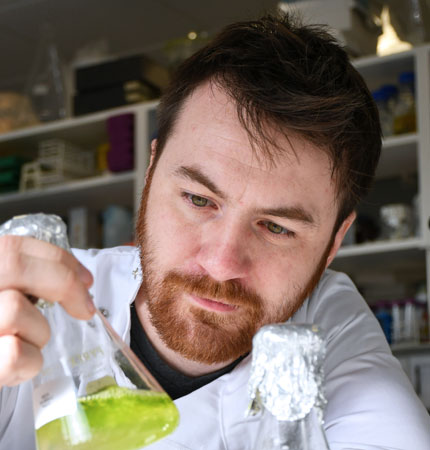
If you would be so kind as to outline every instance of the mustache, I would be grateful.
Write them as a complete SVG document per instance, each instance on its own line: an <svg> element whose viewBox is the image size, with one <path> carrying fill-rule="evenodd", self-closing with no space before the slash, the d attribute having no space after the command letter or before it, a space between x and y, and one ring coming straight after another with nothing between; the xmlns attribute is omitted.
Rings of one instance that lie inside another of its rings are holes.
<svg viewBox="0 0 430 450"><path fill-rule="evenodd" d="M178 290L182 290L200 297L218 300L233 306L260 306L263 302L260 296L251 289L244 286L234 280L228 280L224 282L217 282L207 275L187 275L174 271L169 271L162 282L164 288L169 290L172 295Z"/></svg>

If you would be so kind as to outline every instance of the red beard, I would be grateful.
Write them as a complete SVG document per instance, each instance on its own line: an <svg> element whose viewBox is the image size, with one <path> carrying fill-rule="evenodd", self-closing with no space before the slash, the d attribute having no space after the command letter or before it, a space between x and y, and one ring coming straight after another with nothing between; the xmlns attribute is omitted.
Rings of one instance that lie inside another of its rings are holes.
<svg viewBox="0 0 430 450"><path fill-rule="evenodd" d="M265 315L262 308L263 303L258 296L242 287L233 281L218 283L212 280L207 276L186 276L173 272L169 272L160 283L154 282L147 270L144 270L146 296L146 300L152 323L163 340L168 347L188 359L208 364L213 364L233 360L251 350L252 338L261 325L261 321ZM237 307L235 311L224 313L206 310L194 305L184 298L184 293L221 301ZM291 314L287 304L283 319L288 318Z"/></svg>

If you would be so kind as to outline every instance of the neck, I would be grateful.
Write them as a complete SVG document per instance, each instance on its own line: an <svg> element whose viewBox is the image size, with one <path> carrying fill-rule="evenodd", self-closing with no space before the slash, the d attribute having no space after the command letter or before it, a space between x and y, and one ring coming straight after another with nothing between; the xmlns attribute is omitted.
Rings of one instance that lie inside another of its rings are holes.
<svg viewBox="0 0 430 450"><path fill-rule="evenodd" d="M208 374L219 370L233 362L234 361L228 361L216 364L209 365L190 360L183 357L179 354L167 347L150 320L150 316L142 289L140 289L135 300L135 307L141 324L149 340L161 358L170 366L174 369L188 376L196 377Z"/></svg>

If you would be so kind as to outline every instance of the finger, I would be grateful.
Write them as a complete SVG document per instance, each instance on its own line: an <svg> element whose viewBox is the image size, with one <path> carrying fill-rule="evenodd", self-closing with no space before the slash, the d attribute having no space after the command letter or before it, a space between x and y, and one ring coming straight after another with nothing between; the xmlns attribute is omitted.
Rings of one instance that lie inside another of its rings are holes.
<svg viewBox="0 0 430 450"><path fill-rule="evenodd" d="M55 245L36 239L32 237L7 235L8 236L0 236L0 254L5 255L11 255L22 254L58 262L68 266L77 272L84 284L89 288L93 282L93 278L91 272L87 269L69 252Z"/></svg>
<svg viewBox="0 0 430 450"><path fill-rule="evenodd" d="M21 256L14 258L14 266L9 269L7 273L7 279L4 279L0 270L0 290L5 289L12 289L20 291L51 302L59 302L70 315L79 319L87 320L92 317L94 310L94 306L87 288L82 282L77 272L67 266L48 260L30 256Z"/></svg>
<svg viewBox="0 0 430 450"><path fill-rule="evenodd" d="M37 308L27 300L27 298L20 292L12 290L0 291L0 336L10 335L14 335L35 346L41 348L46 345L50 337L50 329L47 320Z"/></svg>
<svg viewBox="0 0 430 450"><path fill-rule="evenodd" d="M68 313L77 318L87 320L92 317L95 309L86 286L83 282L79 270L80 264L75 263L75 258L60 249L46 251L47 247L43 245L43 253L40 257L27 254L20 251L13 251L9 250L2 254L0 261L0 291L12 289L41 298L48 301L61 303ZM13 247L16 243L12 241L5 244ZM50 258L46 259L46 253L50 252Z"/></svg>
<svg viewBox="0 0 430 450"><path fill-rule="evenodd" d="M43 363L43 358L41 354L40 349L24 341L18 336L0 336L0 386L14 386L35 376L41 370Z"/></svg>

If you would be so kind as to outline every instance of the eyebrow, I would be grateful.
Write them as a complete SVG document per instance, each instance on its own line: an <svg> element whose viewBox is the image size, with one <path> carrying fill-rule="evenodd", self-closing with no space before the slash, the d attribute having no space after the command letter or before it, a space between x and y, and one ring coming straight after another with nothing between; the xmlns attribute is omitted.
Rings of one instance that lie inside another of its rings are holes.
<svg viewBox="0 0 430 450"><path fill-rule="evenodd" d="M182 178L185 178L197 182L201 184L223 199L224 201L228 196L220 190L205 174L201 172L198 168L194 167L181 166L173 172L174 174Z"/></svg>
<svg viewBox="0 0 430 450"><path fill-rule="evenodd" d="M263 209L258 209L256 212L259 214L272 216L300 222L310 226L316 226L316 221L311 214L301 207L296 207L286 207Z"/></svg>
<svg viewBox="0 0 430 450"><path fill-rule="evenodd" d="M300 206L293 206L289 207L269 208L262 208L255 211L256 214L267 215L286 219L301 222L307 225L316 226L316 221L310 213ZM217 187L214 182L209 179L200 169L194 166L181 166L174 171L174 174L179 177L191 180L203 185L218 196L225 200L228 196Z"/></svg>

